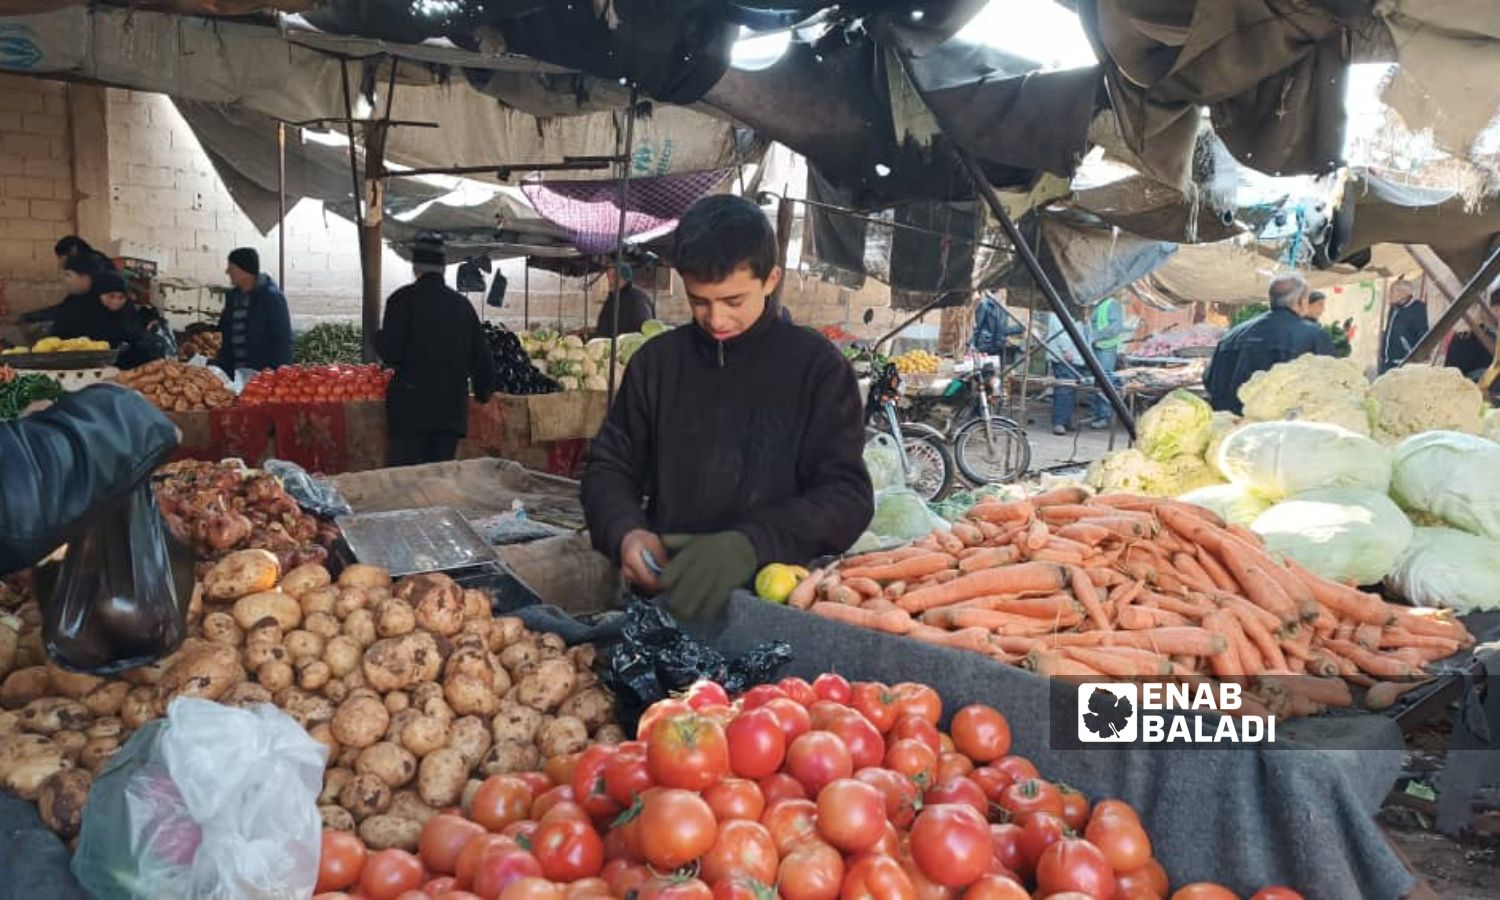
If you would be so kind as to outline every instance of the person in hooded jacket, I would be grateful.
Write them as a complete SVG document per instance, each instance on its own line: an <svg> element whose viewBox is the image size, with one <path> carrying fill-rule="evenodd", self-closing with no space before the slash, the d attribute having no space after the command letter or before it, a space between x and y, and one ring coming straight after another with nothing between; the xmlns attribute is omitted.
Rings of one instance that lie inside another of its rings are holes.
<svg viewBox="0 0 1500 900"><path fill-rule="evenodd" d="M48 323L49 332L56 335L57 322L76 316L96 303L92 281L95 276L107 272L115 271L111 262L91 251L59 256L59 269L65 296L60 303L25 313L19 318L26 323Z"/></svg>
<svg viewBox="0 0 1500 900"><path fill-rule="evenodd" d="M221 349L212 363L233 378L238 369L264 370L290 364L292 360L292 329L287 301L281 290L269 275L260 271L259 254L252 248L239 248L229 254L226 272L233 286L226 296L219 323L222 340Z"/></svg>
<svg viewBox="0 0 1500 900"><path fill-rule="evenodd" d="M775 233L759 208L743 198L719 194L699 201L679 221L674 262L686 289L694 321L647 341L632 358L605 422L590 447L582 483L584 511L594 546L619 564L626 580L649 593L665 589L670 609L687 620L717 621L730 593L768 563L799 563L847 550L865 529L873 513L873 491L862 455L865 440L862 401L853 370L835 346L819 334L784 322L772 297L781 277Z"/></svg>
<svg viewBox="0 0 1500 900"><path fill-rule="evenodd" d="M1429 329L1428 306L1424 299L1418 297L1410 281L1397 281L1390 289L1390 308L1382 343L1379 371L1383 373L1400 365Z"/></svg>

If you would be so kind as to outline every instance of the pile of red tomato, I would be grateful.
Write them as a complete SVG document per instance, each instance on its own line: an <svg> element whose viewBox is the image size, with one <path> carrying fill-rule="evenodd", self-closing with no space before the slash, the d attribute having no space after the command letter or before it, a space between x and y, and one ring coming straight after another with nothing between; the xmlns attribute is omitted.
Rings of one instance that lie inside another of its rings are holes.
<svg viewBox="0 0 1500 900"><path fill-rule="evenodd" d="M949 734L940 733L941 701L931 687L850 682L825 674L811 684L795 677L751 690L733 704L718 685L701 681L685 697L656 703L640 720L637 740L547 760L544 772L492 776L458 809L436 815L423 826L417 855L393 848L369 854L355 835L326 832L315 900L600 900L633 897L644 900L1046 900L1239 900L1218 884L1196 883L1172 891L1135 811L1121 800L1098 800L1042 779L1032 762L1011 752L1011 729L1002 713L982 705L966 706L952 717ZM1266 888L1251 900L1301 900L1290 888Z"/></svg>
<svg viewBox="0 0 1500 900"><path fill-rule="evenodd" d="M273 370L264 370L252 378L238 399L241 404L254 405L278 403L316 403L383 400L389 383L394 373L375 364L351 365L283 366Z"/></svg>

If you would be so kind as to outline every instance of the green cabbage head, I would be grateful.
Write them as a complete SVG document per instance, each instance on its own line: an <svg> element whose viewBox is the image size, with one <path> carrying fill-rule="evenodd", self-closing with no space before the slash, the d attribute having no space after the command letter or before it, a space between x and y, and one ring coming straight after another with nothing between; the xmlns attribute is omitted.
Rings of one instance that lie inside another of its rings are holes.
<svg viewBox="0 0 1500 900"><path fill-rule="evenodd" d="M1179 499L1211 510L1227 522L1248 527L1271 506L1270 502L1252 493L1243 486L1234 484L1220 484L1197 489L1181 495Z"/></svg>
<svg viewBox="0 0 1500 900"><path fill-rule="evenodd" d="M1412 540L1413 526L1397 506L1383 493L1357 488L1330 488L1305 492L1274 505L1254 521L1250 527L1263 538L1270 552L1287 555L1315 573L1336 581L1366 585L1378 583L1390 573Z"/></svg>
<svg viewBox="0 0 1500 900"><path fill-rule="evenodd" d="M1417 527L1408 548L1386 579L1387 585L1416 606L1452 608L1461 614L1500 609L1500 546L1500 542L1444 527Z"/></svg>
<svg viewBox="0 0 1500 900"><path fill-rule="evenodd" d="M1427 514L1459 529L1500 541L1500 444L1481 437L1453 431L1431 431L1406 438L1394 450L1391 496L1406 509Z"/></svg>
<svg viewBox="0 0 1500 900"><path fill-rule="evenodd" d="M1227 479L1268 500L1275 501L1311 490L1338 487L1362 488L1384 494L1389 487L1391 472L1390 452L1372 439L1335 425L1301 421L1253 422L1230 433L1220 445L1214 463Z"/></svg>

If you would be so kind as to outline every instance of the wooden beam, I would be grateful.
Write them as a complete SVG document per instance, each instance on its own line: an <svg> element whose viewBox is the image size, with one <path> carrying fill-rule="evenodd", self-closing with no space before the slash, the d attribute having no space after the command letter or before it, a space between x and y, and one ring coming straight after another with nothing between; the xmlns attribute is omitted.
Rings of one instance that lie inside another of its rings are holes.
<svg viewBox="0 0 1500 900"><path fill-rule="evenodd" d="M74 223L76 233L102 247L112 240L111 227L106 87L74 83L67 86L67 105L71 143L71 154L75 204Z"/></svg>
<svg viewBox="0 0 1500 900"><path fill-rule="evenodd" d="M1448 264L1427 245L1405 244L1405 248L1448 302L1452 303L1463 288L1463 284ZM1492 325L1497 324L1497 319L1487 303L1477 305L1483 318ZM1466 314L1466 320L1473 324L1472 319Z"/></svg>

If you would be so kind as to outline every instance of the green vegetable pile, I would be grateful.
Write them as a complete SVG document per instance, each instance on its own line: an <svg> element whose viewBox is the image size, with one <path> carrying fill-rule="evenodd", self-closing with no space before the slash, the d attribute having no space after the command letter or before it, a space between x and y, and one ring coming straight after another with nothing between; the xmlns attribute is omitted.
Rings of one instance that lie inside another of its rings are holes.
<svg viewBox="0 0 1500 900"><path fill-rule="evenodd" d="M19 417L26 407L37 401L53 401L63 396L66 392L62 385L56 380L48 376L34 373L16 376L12 381L0 383L0 419L13 419Z"/></svg>
<svg viewBox="0 0 1500 900"><path fill-rule="evenodd" d="M293 349L293 361L300 365L357 364L362 363L362 340L359 327L350 323L321 323L295 337Z"/></svg>

